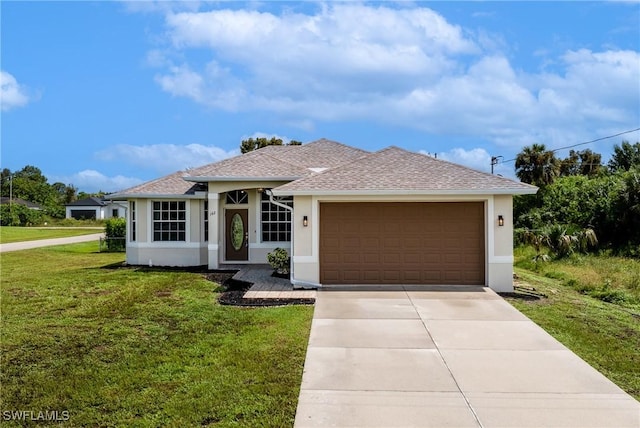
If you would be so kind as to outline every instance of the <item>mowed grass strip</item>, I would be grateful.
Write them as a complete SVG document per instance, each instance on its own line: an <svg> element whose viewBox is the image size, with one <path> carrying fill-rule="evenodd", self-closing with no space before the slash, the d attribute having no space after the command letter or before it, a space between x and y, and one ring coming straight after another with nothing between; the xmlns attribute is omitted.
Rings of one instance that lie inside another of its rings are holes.
<svg viewBox="0 0 640 428"><path fill-rule="evenodd" d="M2 339L0 409L5 410L70 411L70 426L292 426L294 418L313 309L307 306L250 309L222 306L216 301L220 287L198 274L112 267L122 262L123 254L97 253L97 243L88 243L2 254Z"/></svg>
<svg viewBox="0 0 640 428"><path fill-rule="evenodd" d="M542 274L516 267L520 285L534 288L538 292L547 296L534 301L523 297L506 297L506 300L562 343L628 393L640 401L640 313L634 309L603 301L581 293L561 280L547 277ZM562 271L564 264L553 265L553 269Z"/></svg>
<svg viewBox="0 0 640 428"><path fill-rule="evenodd" d="M21 227L1 226L0 229L0 244L38 240L69 237L91 234L100 233L105 229L92 229L76 228L62 229L40 228Z"/></svg>

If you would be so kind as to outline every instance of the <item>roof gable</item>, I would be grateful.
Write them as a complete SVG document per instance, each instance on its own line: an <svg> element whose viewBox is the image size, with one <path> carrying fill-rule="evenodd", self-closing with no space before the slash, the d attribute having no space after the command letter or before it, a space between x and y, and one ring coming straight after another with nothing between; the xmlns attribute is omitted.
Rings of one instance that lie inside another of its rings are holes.
<svg viewBox="0 0 640 428"><path fill-rule="evenodd" d="M274 194L313 194L328 193L341 194L392 193L403 192L407 193L444 194L486 193L535 193L536 187L509 179L481 172L456 164L392 146L382 150L365 156L343 165L281 186L274 190Z"/></svg>
<svg viewBox="0 0 640 428"><path fill-rule="evenodd" d="M235 179L279 179L294 180L311 174L317 171L335 167L363 156L369 152L326 139L322 139L304 145L268 146L228 159L191 170L186 178L190 181L230 180Z"/></svg>
<svg viewBox="0 0 640 428"><path fill-rule="evenodd" d="M252 177L259 178L287 178L292 180L306 175L305 169L273 155L274 150L269 149L266 147L215 163L190 170L185 178L191 181L205 179L205 180L220 179L226 180ZM279 150L287 151L291 146L282 146Z"/></svg>
<svg viewBox="0 0 640 428"><path fill-rule="evenodd" d="M169 175L143 183L125 190L118 192L110 196L118 198L141 196L158 196L181 195L192 195L199 190L206 190L198 183L189 182L184 180L186 172L182 171L178 171Z"/></svg>

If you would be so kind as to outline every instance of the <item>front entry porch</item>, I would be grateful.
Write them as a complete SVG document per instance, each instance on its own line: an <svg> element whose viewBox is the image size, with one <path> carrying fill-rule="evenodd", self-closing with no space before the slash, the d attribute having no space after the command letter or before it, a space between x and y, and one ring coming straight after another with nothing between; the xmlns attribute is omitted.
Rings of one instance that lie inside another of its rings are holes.
<svg viewBox="0 0 640 428"><path fill-rule="evenodd" d="M252 285L243 297L247 299L251 298L262 299L315 299L316 295L316 290L294 289L289 279L280 278L272 276L273 270L269 265L263 264L252 264L250 265L224 265L224 269L238 269L238 271L233 277L234 280L252 283Z"/></svg>

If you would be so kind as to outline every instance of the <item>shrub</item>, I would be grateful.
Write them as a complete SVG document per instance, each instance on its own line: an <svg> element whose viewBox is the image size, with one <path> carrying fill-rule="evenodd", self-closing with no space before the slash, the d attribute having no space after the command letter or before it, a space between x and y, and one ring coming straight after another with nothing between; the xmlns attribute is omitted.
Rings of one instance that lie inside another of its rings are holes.
<svg viewBox="0 0 640 428"><path fill-rule="evenodd" d="M282 248L276 248L275 250L267 254L267 260L271 266L271 267L275 269L278 274L288 274L290 271L290 258L286 250Z"/></svg>
<svg viewBox="0 0 640 428"><path fill-rule="evenodd" d="M112 218L107 220L105 224L105 231L107 247L107 251L124 251L126 246L126 220L123 218Z"/></svg>
<svg viewBox="0 0 640 428"><path fill-rule="evenodd" d="M43 224L44 220L44 214L39 210L31 209L19 204L14 204L11 205L7 204L3 204L0 208L0 224L3 226L31 226Z"/></svg>

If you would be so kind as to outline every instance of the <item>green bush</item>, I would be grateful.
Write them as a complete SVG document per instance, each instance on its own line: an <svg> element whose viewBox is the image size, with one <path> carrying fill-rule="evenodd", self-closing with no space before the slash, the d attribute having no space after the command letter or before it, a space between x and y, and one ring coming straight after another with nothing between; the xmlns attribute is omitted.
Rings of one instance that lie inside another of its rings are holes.
<svg viewBox="0 0 640 428"><path fill-rule="evenodd" d="M611 174L602 174L590 177L580 175L560 177L551 184L544 187L534 196L514 196L514 215L516 229L545 230L555 229L553 233L556 238L575 235L574 231L591 230L605 248L610 248L617 253L637 257L640 253L640 171L636 168L632 168L628 171L621 171ZM515 245L525 243L524 235L516 234ZM552 239L554 245L564 243L556 239ZM561 253L569 247L555 249ZM580 251L585 251L585 247L581 246ZM569 251L561 255L568 255ZM562 233L563 228L568 230Z"/></svg>
<svg viewBox="0 0 640 428"><path fill-rule="evenodd" d="M3 226L32 226L44 224L44 214L39 210L30 209L22 205L13 203L15 204L5 204L0 207L0 224Z"/></svg>
<svg viewBox="0 0 640 428"><path fill-rule="evenodd" d="M267 260L271 266L271 267L275 269L278 274L288 274L290 271L290 258L286 250L282 248L276 248L275 250L267 254Z"/></svg>
<svg viewBox="0 0 640 428"><path fill-rule="evenodd" d="M124 251L126 246L126 220L123 218L112 218L107 220L105 224L106 246L108 251Z"/></svg>

